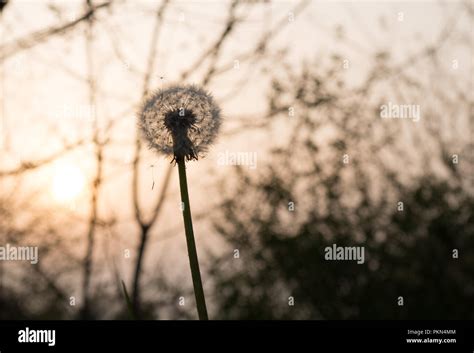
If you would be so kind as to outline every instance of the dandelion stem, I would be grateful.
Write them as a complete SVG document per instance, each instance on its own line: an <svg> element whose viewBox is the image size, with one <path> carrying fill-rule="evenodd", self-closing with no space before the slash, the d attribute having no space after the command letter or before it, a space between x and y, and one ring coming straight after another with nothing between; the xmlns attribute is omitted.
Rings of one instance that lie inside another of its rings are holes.
<svg viewBox="0 0 474 353"><path fill-rule="evenodd" d="M204 293L201 278L193 230L189 198L184 157L176 158L176 162L178 165L181 199L183 207L182 211L185 228L185 232L189 259L195 296L197 306L198 316L200 320L208 320L207 312Z"/></svg>

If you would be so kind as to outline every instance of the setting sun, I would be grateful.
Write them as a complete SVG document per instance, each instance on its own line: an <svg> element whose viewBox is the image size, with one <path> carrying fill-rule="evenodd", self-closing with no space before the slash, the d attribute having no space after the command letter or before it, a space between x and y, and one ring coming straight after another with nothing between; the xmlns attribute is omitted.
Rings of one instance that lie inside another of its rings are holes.
<svg viewBox="0 0 474 353"><path fill-rule="evenodd" d="M63 165L59 166L55 169L52 184L52 191L54 199L59 202L67 202L75 200L80 194L84 188L85 180L84 175L80 168L76 166L72 165Z"/></svg>

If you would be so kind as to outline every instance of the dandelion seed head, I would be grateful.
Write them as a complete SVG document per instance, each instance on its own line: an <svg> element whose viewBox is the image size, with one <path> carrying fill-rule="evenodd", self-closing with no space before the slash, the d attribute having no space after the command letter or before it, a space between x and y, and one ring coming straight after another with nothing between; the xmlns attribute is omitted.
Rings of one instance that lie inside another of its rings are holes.
<svg viewBox="0 0 474 353"><path fill-rule="evenodd" d="M211 95L201 88L194 85L181 86L176 85L155 92L146 98L138 113L139 117L139 126L151 149L163 154L173 156L174 161L180 158L187 160L197 159L205 153L210 145L215 139L219 130L221 122L220 109L215 103Z"/></svg>

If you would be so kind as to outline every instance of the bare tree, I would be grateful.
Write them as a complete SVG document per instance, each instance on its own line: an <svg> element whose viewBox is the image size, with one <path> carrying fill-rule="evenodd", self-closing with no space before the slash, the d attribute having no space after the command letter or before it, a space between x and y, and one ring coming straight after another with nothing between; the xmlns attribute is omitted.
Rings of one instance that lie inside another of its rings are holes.
<svg viewBox="0 0 474 353"><path fill-rule="evenodd" d="M93 255L97 226L99 218L98 211L98 206L102 181L103 169L103 154L104 142L101 137L97 113L94 116L92 128L92 141L94 148L96 166L91 188L90 212L88 221L87 244L86 254L84 259L83 272L82 295L83 303L80 315L84 320L90 316L89 290L93 265ZM94 69L94 20L92 0L86 0L86 4L87 8L91 14L87 19L86 38L86 54L88 73L89 105L97 112L96 86L97 84Z"/></svg>
<svg viewBox="0 0 474 353"><path fill-rule="evenodd" d="M140 166L142 146L140 133L137 128L136 134L135 151L133 162L133 168L132 189L135 220L139 226L140 232L140 238L138 247L132 286L133 290L132 299L134 309L137 315L140 315L140 281L142 269L142 265L150 229L157 219L164 203L166 195L166 191L169 184L171 172L171 166L167 169L156 205L153 211L151 218L146 221L140 207L138 191L140 176ZM143 81L142 97L144 98L148 93L150 88L150 82L153 75L157 53L160 30L163 24L163 20L165 12L170 1L164 0L160 5L156 13L155 25L152 34L146 72Z"/></svg>
<svg viewBox="0 0 474 353"><path fill-rule="evenodd" d="M87 11L76 19L68 22L40 30L29 34L12 42L4 44L0 46L0 61L18 53L18 52L29 49L48 40L54 36L62 35L72 30L79 24L90 19L94 14L98 10L109 7L112 3L111 1L88 7Z"/></svg>

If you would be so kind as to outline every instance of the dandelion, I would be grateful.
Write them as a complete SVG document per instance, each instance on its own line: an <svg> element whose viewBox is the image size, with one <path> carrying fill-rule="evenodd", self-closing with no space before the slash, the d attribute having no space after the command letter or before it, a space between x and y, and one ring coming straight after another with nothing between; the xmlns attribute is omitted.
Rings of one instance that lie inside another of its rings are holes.
<svg viewBox="0 0 474 353"><path fill-rule="evenodd" d="M208 147L214 141L220 126L220 110L209 93L194 85L187 86L174 86L156 92L146 99L140 111L140 117L139 124L145 138L151 148L162 154L172 156L174 161L183 158L187 160L196 160L206 152Z"/></svg>
<svg viewBox="0 0 474 353"><path fill-rule="evenodd" d="M221 123L220 110L209 93L194 85L187 86L174 86L156 92L146 99L139 113L139 126L150 147L159 153L170 156L178 167L183 217L190 265L199 319L204 320L208 318L193 230L186 175L185 162L197 159L204 154L217 135Z"/></svg>

